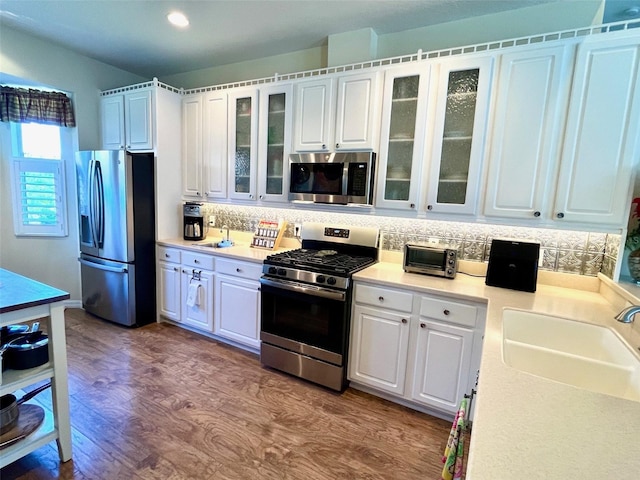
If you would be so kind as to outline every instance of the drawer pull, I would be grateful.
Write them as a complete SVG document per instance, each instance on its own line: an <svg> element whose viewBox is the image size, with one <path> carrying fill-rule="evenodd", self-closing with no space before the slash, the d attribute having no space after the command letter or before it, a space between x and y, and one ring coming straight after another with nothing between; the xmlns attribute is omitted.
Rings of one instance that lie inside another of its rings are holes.
<svg viewBox="0 0 640 480"><path fill-rule="evenodd" d="M401 322L404 324L408 323L407 322L407 319L403 318L402 318Z"/></svg>
<svg viewBox="0 0 640 480"><path fill-rule="evenodd" d="M197 264L201 263L198 261L200 260L195 259L194 258L194 263Z"/></svg>
<svg viewBox="0 0 640 480"><path fill-rule="evenodd" d="M378 299L381 303L382 302L384 301L384 297L383 296L379 296Z"/></svg>
<svg viewBox="0 0 640 480"><path fill-rule="evenodd" d="M447 309L446 308L443 312L445 316L448 316L450 313L451 312Z"/></svg>
<svg viewBox="0 0 640 480"><path fill-rule="evenodd" d="M426 324L421 322L420 324L420 328L424 329L425 327L426 329Z"/></svg>
<svg viewBox="0 0 640 480"><path fill-rule="evenodd" d="M239 273L242 271L240 268L236 268L236 272Z"/></svg>
<svg viewBox="0 0 640 480"><path fill-rule="evenodd" d="M170 258L170 255L167 253L165 253L165 257L168 258Z"/></svg>
<svg viewBox="0 0 640 480"><path fill-rule="evenodd" d="M179 270L179 268L178 267L174 267L174 271L178 272Z"/></svg>

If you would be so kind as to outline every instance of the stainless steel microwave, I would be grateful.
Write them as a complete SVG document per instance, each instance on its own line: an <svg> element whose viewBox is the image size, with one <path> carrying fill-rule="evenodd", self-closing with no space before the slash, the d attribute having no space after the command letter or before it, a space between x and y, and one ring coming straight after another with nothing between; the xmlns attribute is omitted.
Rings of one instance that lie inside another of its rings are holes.
<svg viewBox="0 0 640 480"><path fill-rule="evenodd" d="M349 205L372 205L373 199L375 163L375 154L371 152L335 152L333 153L317 153L293 154L289 156L290 170L290 181L289 200L297 202L306 202Z"/></svg>
<svg viewBox="0 0 640 480"><path fill-rule="evenodd" d="M416 244L405 244L403 268L407 272L424 274L437 276L451 279L455 278L457 270L457 250Z"/></svg>

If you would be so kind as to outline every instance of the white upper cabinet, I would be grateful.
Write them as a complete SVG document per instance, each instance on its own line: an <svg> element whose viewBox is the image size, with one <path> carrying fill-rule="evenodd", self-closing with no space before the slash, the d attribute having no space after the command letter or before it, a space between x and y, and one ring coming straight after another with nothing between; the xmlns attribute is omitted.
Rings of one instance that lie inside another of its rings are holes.
<svg viewBox="0 0 640 480"><path fill-rule="evenodd" d="M569 86L568 65L572 49L569 45L516 51L501 56L499 73L495 96L495 109L489 158L487 182L484 210L484 215L522 219L544 219L549 217L549 210L552 197L548 192L551 178L559 157L559 141L566 116L567 91Z"/></svg>
<svg viewBox="0 0 640 480"><path fill-rule="evenodd" d="M430 64L415 64L409 66L393 67L385 72L379 154L377 163L378 179L376 207L416 210L418 201L419 184L422 173L424 130L427 111L427 97L430 75Z"/></svg>
<svg viewBox="0 0 640 480"><path fill-rule="evenodd" d="M377 88L379 74L374 72L363 74L344 75L339 77L330 76L319 79L297 83L295 87L294 150L299 151L368 150L373 150L377 141L376 131L379 127L379 113L378 109L379 99Z"/></svg>
<svg viewBox="0 0 640 480"><path fill-rule="evenodd" d="M228 139L229 191L229 198L245 200L255 200L257 196L256 190L257 176L258 142L258 91L254 88L234 89L229 91Z"/></svg>
<svg viewBox="0 0 640 480"><path fill-rule="evenodd" d="M288 202L289 171L288 164L291 142L292 118L292 84L284 84L260 88L259 126L258 143L258 200L269 202Z"/></svg>
<svg viewBox="0 0 640 480"><path fill-rule="evenodd" d="M626 222L625 214L629 197L634 164L637 160L640 146L639 136L640 108L640 78L638 66L640 55L640 46L637 37L614 37L603 40L598 35L588 38L578 47L560 167L553 217L559 222L577 222L622 227Z"/></svg>
<svg viewBox="0 0 640 480"><path fill-rule="evenodd" d="M182 102L182 169L183 195L203 200L227 197L227 94L216 91L205 94L196 94L183 97Z"/></svg>
<svg viewBox="0 0 640 480"><path fill-rule="evenodd" d="M122 94L108 95L101 98L102 145L104 149L125 149L129 151L150 151L154 149L153 122L153 88L145 88Z"/></svg>
<svg viewBox="0 0 640 480"><path fill-rule="evenodd" d="M492 77L493 57L474 57L468 58L461 56L441 61L433 65L433 69L438 69L437 74L433 71L431 87L437 93L433 126L433 137L426 149L429 167L426 182L426 209L433 212L471 214L476 212L480 173L485 149L485 139Z"/></svg>
<svg viewBox="0 0 640 480"><path fill-rule="evenodd" d="M200 198L204 196L202 181L202 120L203 98L200 94L184 96L182 102L182 171L183 193L186 196L191 196Z"/></svg>
<svg viewBox="0 0 640 480"><path fill-rule="evenodd" d="M204 96L203 115L203 189L208 199L227 198L228 160L228 102L227 93L222 91L211 91Z"/></svg>

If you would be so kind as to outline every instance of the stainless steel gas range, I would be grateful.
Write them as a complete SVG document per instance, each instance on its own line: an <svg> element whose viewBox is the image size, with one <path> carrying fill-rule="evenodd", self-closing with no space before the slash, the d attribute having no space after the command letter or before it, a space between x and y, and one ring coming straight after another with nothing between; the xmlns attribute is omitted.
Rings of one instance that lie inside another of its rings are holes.
<svg viewBox="0 0 640 480"><path fill-rule="evenodd" d="M377 228L333 226L316 223L304 223L301 231L302 248L269 256L265 259L261 281L261 360L262 364L339 391L347 387L346 373L352 292L351 275L377 261L379 232Z"/></svg>

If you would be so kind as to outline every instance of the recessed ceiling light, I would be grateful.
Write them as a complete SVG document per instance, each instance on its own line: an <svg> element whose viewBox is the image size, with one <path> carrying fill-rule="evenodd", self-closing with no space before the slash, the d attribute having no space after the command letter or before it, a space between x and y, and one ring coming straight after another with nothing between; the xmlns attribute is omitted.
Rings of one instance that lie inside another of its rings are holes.
<svg viewBox="0 0 640 480"><path fill-rule="evenodd" d="M178 27L182 27L183 28L189 26L189 20L184 14L180 12L175 11L168 14L167 18L170 23Z"/></svg>

